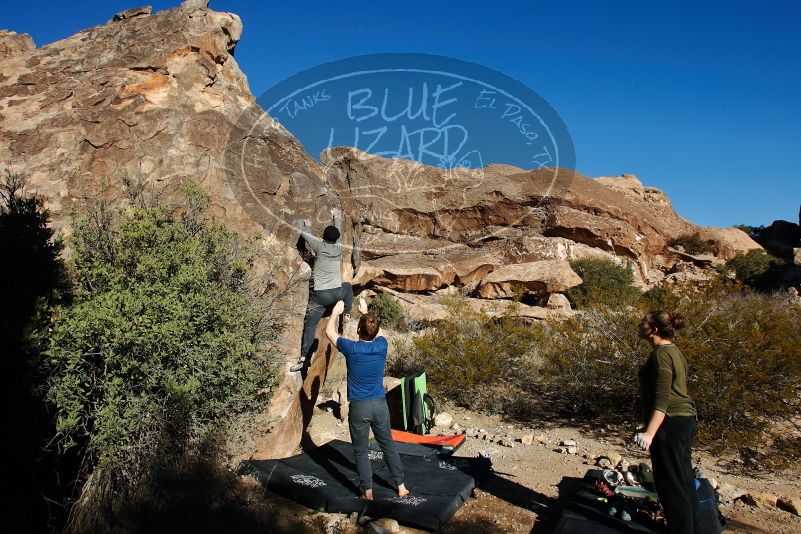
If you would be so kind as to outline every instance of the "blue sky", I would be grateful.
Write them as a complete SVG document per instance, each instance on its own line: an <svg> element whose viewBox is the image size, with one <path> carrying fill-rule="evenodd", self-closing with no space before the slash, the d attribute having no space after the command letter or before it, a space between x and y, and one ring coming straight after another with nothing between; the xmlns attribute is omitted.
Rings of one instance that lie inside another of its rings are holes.
<svg viewBox="0 0 801 534"><path fill-rule="evenodd" d="M666 190L679 214L698 224L725 226L741 223L759 225L778 219L796 221L801 200L801 31L801 2L646 2L615 1L505 2L500 6L484 2L407 2L388 4L377 2L262 2L238 0L212 0L210 8L240 14L245 29L235 54L256 96L301 70L344 57L375 52L420 52L440 54L483 64L523 83L546 99L567 124L575 144L578 171L590 176L634 173L645 183ZM137 3L107 0L74 2L67 9L62 2L28 2L4 9L0 27L30 33L39 46L108 20L114 13ZM156 11L178 5L177 1L152 3Z"/></svg>

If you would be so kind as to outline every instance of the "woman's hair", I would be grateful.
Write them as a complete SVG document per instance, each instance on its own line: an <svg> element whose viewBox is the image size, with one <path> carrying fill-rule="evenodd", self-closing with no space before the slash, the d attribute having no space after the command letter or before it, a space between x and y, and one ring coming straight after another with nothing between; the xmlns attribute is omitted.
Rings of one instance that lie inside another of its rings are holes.
<svg viewBox="0 0 801 534"><path fill-rule="evenodd" d="M679 314L670 314L661 310L657 310L647 313L644 319L650 326L657 329L659 334L662 338L671 339L675 336L676 332L685 326L685 320L683 316Z"/></svg>
<svg viewBox="0 0 801 534"><path fill-rule="evenodd" d="M374 313L366 313L360 317L357 329L357 333L362 340L370 341L374 339L378 332L380 327L380 320Z"/></svg>

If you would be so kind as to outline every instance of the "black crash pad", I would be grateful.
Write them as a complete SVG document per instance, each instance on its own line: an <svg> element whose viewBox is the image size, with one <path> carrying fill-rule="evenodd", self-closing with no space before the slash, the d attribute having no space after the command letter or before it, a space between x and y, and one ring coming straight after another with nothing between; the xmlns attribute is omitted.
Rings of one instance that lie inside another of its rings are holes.
<svg viewBox="0 0 801 534"><path fill-rule="evenodd" d="M244 470L253 473L268 489L310 508L331 513L360 512L372 517L390 517L410 526L431 530L439 529L462 505L477 484L487 476L491 467L490 459L442 457L433 449L424 445L399 444L399 452L405 475L405 483L411 494L404 498L399 498L393 486L390 473L377 446L372 446L370 452L373 475L374 502L365 501L359 498L358 479L351 443L335 440L309 452L281 460L253 460L245 463Z"/></svg>

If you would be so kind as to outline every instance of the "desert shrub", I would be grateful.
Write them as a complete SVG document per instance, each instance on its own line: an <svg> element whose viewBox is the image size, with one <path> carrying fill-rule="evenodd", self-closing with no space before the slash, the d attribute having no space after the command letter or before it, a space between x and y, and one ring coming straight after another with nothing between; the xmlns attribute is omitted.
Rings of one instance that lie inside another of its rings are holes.
<svg viewBox="0 0 801 534"><path fill-rule="evenodd" d="M740 229L747 234L753 239L758 241L761 237L766 228L764 225L760 226L747 225L743 224L735 225L734 224L734 228Z"/></svg>
<svg viewBox="0 0 801 534"><path fill-rule="evenodd" d="M638 336L636 327L643 313L637 306L613 307L602 305L595 305L584 310L581 314L560 322L549 321L537 327L543 331L541 351L545 361L542 377L545 388L561 392L562 406L553 406L558 410L595 415L611 414L626 417L635 412L637 388L636 380L638 367L643 363L647 349Z"/></svg>
<svg viewBox="0 0 801 534"><path fill-rule="evenodd" d="M734 272L737 280L750 286L755 287L763 287L767 282L766 278L770 270L777 265L778 261L769 255L763 250L759 249L753 249L744 254L739 254L727 262L726 266L730 271Z"/></svg>
<svg viewBox="0 0 801 534"><path fill-rule="evenodd" d="M536 332L510 310L500 316L492 317L484 310L476 311L464 304L462 299L454 297L443 301L450 314L450 318L412 338L395 343L392 360L389 365L389 370L399 376L425 370L434 395L467 407L493 413L504 411L510 402L516 402L518 395L508 395L510 389L519 388L521 392L534 377L536 341Z"/></svg>
<svg viewBox="0 0 801 534"><path fill-rule="evenodd" d="M394 297L384 293L380 293L370 300L369 307L369 311L377 315L379 318L383 327L403 332L409 330L404 317L404 312L402 307Z"/></svg>
<svg viewBox="0 0 801 534"><path fill-rule="evenodd" d="M269 351L262 350L261 342L273 334L264 312L248 289L247 275L251 261L247 248L231 229L201 216L203 202L195 198L184 218L174 218L170 206L134 207L116 212L102 204L87 215L76 218L70 242L73 285L71 301L47 308L36 337L43 351L42 365L48 376L48 399L57 413L55 441L63 452L78 450L83 457L84 476L92 474L94 487L103 487L118 500L124 498L124 492L145 477L152 462L177 457L225 424L228 417L264 402L255 392L270 386L274 378Z"/></svg>
<svg viewBox="0 0 801 534"><path fill-rule="evenodd" d="M641 296L641 300L646 307L650 309L675 309L678 303L678 296L669 288L656 286L644 292Z"/></svg>
<svg viewBox="0 0 801 534"><path fill-rule="evenodd" d="M704 285L651 291L623 306L591 303L571 318L527 326L512 313L491 320L488 314L477 312L455 299L447 303L451 319L438 322L417 335L394 341L388 368L396 377L426 370L434 395L483 412L512 414L525 401L537 406L539 415L581 415L627 421L634 427L638 412L638 372L652 349L638 334L638 322L647 312L659 307L685 315L688 326L677 335L676 343L688 360L690 371L688 388L696 404L700 420L698 443L717 451L740 452L761 438L766 445L764 466L775 460L790 462L801 458L801 443L796 425L801 412L801 337L796 329L801 319L801 307L780 296L760 293L720 277Z"/></svg>
<svg viewBox="0 0 801 534"><path fill-rule="evenodd" d="M698 232L690 234L684 234L670 241L669 244L674 247L681 247L686 253L694 255L709 253L711 250L709 246L705 241L701 239L700 234Z"/></svg>
<svg viewBox="0 0 801 534"><path fill-rule="evenodd" d="M736 450L752 442L774 422L801 415L797 402L801 380L801 338L797 331L801 308L777 297L728 286L718 282L705 287L679 290L674 311L684 314L688 321L687 328L679 333L675 342L687 358L690 368L689 390L696 403L700 419L699 442L718 450ZM622 308L594 307L563 323L550 323L544 326L542 353L546 361L544 377L550 387L558 389L574 409L593 414L633 414L637 398L637 372L651 348L637 337L637 324L649 307L642 302L639 306ZM790 436L773 440L773 446L787 448L787 440L798 440Z"/></svg>
<svg viewBox="0 0 801 534"><path fill-rule="evenodd" d="M639 291L634 285L634 275L629 269L610 260L603 259L587 258L570 262L571 267L582 279L582 284L567 291L566 295L576 308L581 308L595 304L625 303L636 299L639 295Z"/></svg>

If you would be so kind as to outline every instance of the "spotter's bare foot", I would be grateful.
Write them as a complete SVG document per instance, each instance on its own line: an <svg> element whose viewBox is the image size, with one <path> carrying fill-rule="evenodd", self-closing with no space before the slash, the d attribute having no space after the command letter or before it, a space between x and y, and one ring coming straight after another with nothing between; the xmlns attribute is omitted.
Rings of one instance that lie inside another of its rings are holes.
<svg viewBox="0 0 801 534"><path fill-rule="evenodd" d="M364 500L370 501L374 500L373 495L373 490L372 489L364 491L361 497Z"/></svg>
<svg viewBox="0 0 801 534"><path fill-rule="evenodd" d="M409 494L409 490L406 488L404 484L402 484L398 486L398 493L399 497L404 497Z"/></svg>

